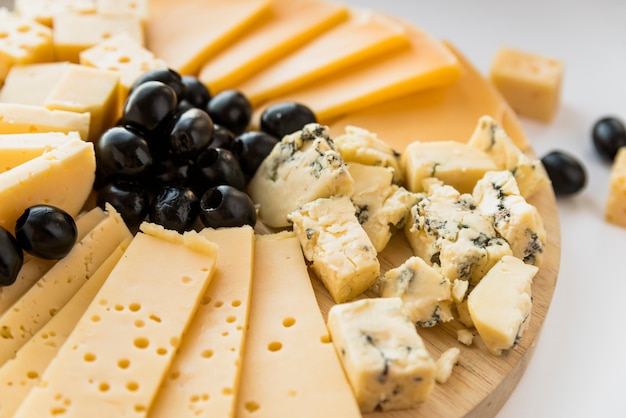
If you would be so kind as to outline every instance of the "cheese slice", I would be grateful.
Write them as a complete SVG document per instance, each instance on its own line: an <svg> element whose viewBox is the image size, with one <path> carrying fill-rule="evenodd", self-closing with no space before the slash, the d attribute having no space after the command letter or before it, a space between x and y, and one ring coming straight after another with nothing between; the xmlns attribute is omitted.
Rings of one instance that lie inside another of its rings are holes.
<svg viewBox="0 0 626 418"><path fill-rule="evenodd" d="M13 230L15 222L25 209L37 203L45 203L63 209L73 216L77 216L92 190L95 174L95 158L93 144L78 139L74 139L58 147L12 169L0 174L0 199L3 203L0 207L0 225L9 230Z"/></svg>
<svg viewBox="0 0 626 418"><path fill-rule="evenodd" d="M21 133L54 132L61 132L68 133L72 131L77 131L82 139L89 138L90 113L79 113L62 110L49 110L43 106L15 104L11 103L0 103L0 134Z"/></svg>
<svg viewBox="0 0 626 418"><path fill-rule="evenodd" d="M442 43L420 28L399 21L405 28L410 44L398 50L394 50L373 60L338 73L332 76L287 93L262 106L257 110L253 120L258 120L265 109L272 104L287 101L303 103L312 109L321 123L327 123L340 116L414 92L451 84L461 76L461 68L456 57Z"/></svg>
<svg viewBox="0 0 626 418"><path fill-rule="evenodd" d="M76 132L71 132L67 134L51 132L49 133L21 134L0 134L0 173L7 171L19 165L38 157L51 150L57 148L63 144L73 139L81 139Z"/></svg>
<svg viewBox="0 0 626 418"><path fill-rule="evenodd" d="M70 64L66 62L52 62L47 63L16 65L12 67L7 76L4 85L0 91L0 102L31 105L43 105L51 90Z"/></svg>
<svg viewBox="0 0 626 418"><path fill-rule="evenodd" d="M201 2L194 0L178 0L173 8L170 0L152 0L150 4L150 14L146 30L146 42L148 49L152 51L156 57L164 60L168 66L183 74L196 74L208 59L226 47L239 36L246 32L254 23L266 18L269 13L270 0L205 0ZM197 28L202 30L184 30L183 27L190 28Z"/></svg>
<svg viewBox="0 0 626 418"><path fill-rule="evenodd" d="M109 205L107 209L108 217L101 222L78 243L67 256L60 260L18 300L0 318L0 340L2 348L0 352L0 366L14 356L17 351L57 313L91 276L118 245L131 236L130 232L119 214Z"/></svg>
<svg viewBox="0 0 626 418"><path fill-rule="evenodd" d="M229 88L237 88L237 84L241 81L300 47L309 41L347 18L347 8L340 4L317 0L274 0L271 4L271 18L262 22L242 38L217 55L206 62L199 73L199 78L214 94Z"/></svg>
<svg viewBox="0 0 626 418"><path fill-rule="evenodd" d="M413 93L351 113L329 123L333 137L342 134L348 125L365 127L376 134L401 153L411 141L435 141L454 140L464 142L470 138L476 126L477 121L484 115L489 115L505 130L522 151L530 149L529 143L523 132L515 115L493 85L457 50L451 44L445 43L457 57L463 69L461 77L455 83L444 87Z"/></svg>
<svg viewBox="0 0 626 418"><path fill-rule="evenodd" d="M381 14L368 10L352 9L348 20L317 37L305 45L269 67L241 83L238 87L254 105L283 95L288 92L311 83L315 83L322 78L372 59L392 50L408 45L409 41L403 26Z"/></svg>
<svg viewBox="0 0 626 418"><path fill-rule="evenodd" d="M4 313L22 296L48 271L54 266L57 260L49 260L33 257L24 263L15 282L10 286L0 287L0 316ZM76 218L77 236L77 242L79 242L94 228L107 217L106 213L97 206L77 219Z"/></svg>
<svg viewBox="0 0 626 418"><path fill-rule="evenodd" d="M78 291L58 313L18 351L15 357L0 367L0 382L6 382L0 386L0 418L11 418L32 387L38 383L40 377L46 369L48 365L56 355L86 309L121 257L130 242L130 238L117 247L92 276Z"/></svg>
<svg viewBox="0 0 626 418"><path fill-rule="evenodd" d="M290 233L285 232L277 234L257 236L255 246L255 261L249 326L236 417L316 417L361 417L360 412L332 344L316 300L298 240Z"/></svg>
<svg viewBox="0 0 626 418"><path fill-rule="evenodd" d="M202 416L209 417L235 417L235 403L239 389L244 343L248 327L248 317L254 253L254 231L248 226L239 228L205 229L199 233L219 246L216 271L209 287L204 295L166 378L163 382L155 403L148 414L149 418L192 417Z"/></svg>
<svg viewBox="0 0 626 418"><path fill-rule="evenodd" d="M185 331L213 275L217 250L216 246L193 231L184 235L157 228L153 225L136 235L123 256L97 294L56 356L41 377L40 383L34 387L19 408L14 417L100 417L145 416L178 347Z"/></svg>
<svg viewBox="0 0 626 418"><path fill-rule="evenodd" d="M33 19L47 26L52 27L55 15L66 13L91 13L95 12L95 5L94 0L14 0L14 8L17 14Z"/></svg>

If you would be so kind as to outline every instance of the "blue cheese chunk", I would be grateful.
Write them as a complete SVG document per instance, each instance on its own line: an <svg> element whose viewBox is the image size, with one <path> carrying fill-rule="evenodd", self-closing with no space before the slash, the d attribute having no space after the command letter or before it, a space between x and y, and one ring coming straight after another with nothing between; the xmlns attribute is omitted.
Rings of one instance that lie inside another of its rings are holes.
<svg viewBox="0 0 626 418"><path fill-rule="evenodd" d="M371 166L358 163L348 163L348 169L354 181L353 193L351 197L356 209L357 217L378 252L383 251L394 233L403 227L409 217L410 208L418 201L417 195L392 182L393 171L383 166Z"/></svg>
<svg viewBox="0 0 626 418"><path fill-rule="evenodd" d="M305 257L311 264L312 269L328 290L335 302L340 303L356 297L364 292L378 280L380 273L380 266L375 249L366 233L358 221L352 201L346 195L328 198L321 198L308 203L287 215L293 224L293 229L299 240Z"/></svg>
<svg viewBox="0 0 626 418"><path fill-rule="evenodd" d="M340 195L352 195L353 180L348 171L345 163L329 136L328 128L318 124L308 124L302 130L286 136L277 144L262 163L249 183L248 192L253 201L259 205L259 217L267 226L279 228L290 226L287 215L300 206L316 199Z"/></svg>
<svg viewBox="0 0 626 418"><path fill-rule="evenodd" d="M508 241L514 255L527 263L540 266L547 238L542 219L536 207L527 202L520 194L515 178L510 171L494 171L486 174L477 184L474 190L473 195L480 211L491 218L498 233Z"/></svg>
<svg viewBox="0 0 626 418"><path fill-rule="evenodd" d="M407 315L417 326L426 327L431 327L443 322L451 321L453 317L451 310L452 300L452 283L434 267L429 265L419 257L412 256L400 266L389 270L382 277L379 286L381 297L400 297L404 304Z"/></svg>
<svg viewBox="0 0 626 418"><path fill-rule="evenodd" d="M405 315L401 298L374 298L336 305L331 308L328 315L328 326L332 340L354 392L361 411L367 413L378 409L385 411L405 409L413 407L427 399L434 385L437 368L435 362L428 352L412 321Z"/></svg>

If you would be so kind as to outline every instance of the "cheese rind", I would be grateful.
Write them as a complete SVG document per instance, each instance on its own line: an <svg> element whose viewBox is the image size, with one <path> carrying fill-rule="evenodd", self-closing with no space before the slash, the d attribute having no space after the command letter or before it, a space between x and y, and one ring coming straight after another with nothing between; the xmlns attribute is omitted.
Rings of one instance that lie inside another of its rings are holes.
<svg viewBox="0 0 626 418"><path fill-rule="evenodd" d="M411 320L405 315L401 298L373 298L335 305L329 311L327 324L336 350L339 355L360 407L363 413L371 412L378 408L387 411L410 408L427 399L434 385L436 368L435 362L426 349Z"/></svg>

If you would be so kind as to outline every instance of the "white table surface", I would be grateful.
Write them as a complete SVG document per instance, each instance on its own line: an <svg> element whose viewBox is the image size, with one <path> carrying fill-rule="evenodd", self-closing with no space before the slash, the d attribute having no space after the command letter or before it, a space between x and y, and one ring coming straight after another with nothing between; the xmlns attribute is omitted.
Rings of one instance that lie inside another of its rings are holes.
<svg viewBox="0 0 626 418"><path fill-rule="evenodd" d="M538 156L555 149L566 150L584 162L589 181L581 193L558 201L561 224L562 258L557 288L535 352L525 374L511 397L500 412L497 418L626 417L626 398L624 382L626 375L626 316L623 308L626 291L626 274L621 257L626 257L626 230L603 222L603 211L607 195L610 166L597 155L591 141L590 132L594 122L605 115L613 115L626 119L626 0L528 0L524 1L466 0L349 0L345 2L387 12L405 18L443 39L451 41L486 75L497 48L507 46L538 53L562 60L566 67L562 95L562 105L554 121L547 125L522 118L523 125ZM0 0L0 5L8 5L10 1Z"/></svg>

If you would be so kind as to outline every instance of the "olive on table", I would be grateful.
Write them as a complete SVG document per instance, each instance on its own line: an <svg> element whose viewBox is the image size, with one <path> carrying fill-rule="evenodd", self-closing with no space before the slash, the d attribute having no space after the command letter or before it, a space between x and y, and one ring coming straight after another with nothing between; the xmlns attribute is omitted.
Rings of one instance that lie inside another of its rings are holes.
<svg viewBox="0 0 626 418"><path fill-rule="evenodd" d="M592 139L596 150L602 157L610 161L613 161L620 147L626 146L626 128L621 120L615 117L604 117L596 122L593 126L592 131Z"/></svg>
<svg viewBox="0 0 626 418"><path fill-rule="evenodd" d="M200 218L204 226L216 228L221 227L237 227L247 225L254 226L257 218L255 206L250 197L245 193L231 186L225 185L221 185L207 190L200 199Z"/></svg>
<svg viewBox="0 0 626 418"><path fill-rule="evenodd" d="M76 224L72 216L64 210L54 206L43 204L39 204L27 208L17 220L15 227L15 236L17 241L23 250L30 254L43 259L59 259L65 257L71 250L75 244L77 239L77 229Z"/></svg>
<svg viewBox="0 0 626 418"><path fill-rule="evenodd" d="M164 186L158 193L150 207L149 216L150 221L162 226L167 229L175 230L180 233L191 230L197 218L199 210L199 200L196 195L190 188L180 185Z"/></svg>
<svg viewBox="0 0 626 418"><path fill-rule="evenodd" d="M279 140L275 137L263 131L251 130L238 135L235 139L231 147L232 151L238 159L242 169L245 175L250 178L254 175L259 166L270 153Z"/></svg>
<svg viewBox="0 0 626 418"><path fill-rule="evenodd" d="M237 90L229 89L218 93L207 103L206 110L214 122L227 128L232 131L235 135L239 134L245 131L249 124L252 116L252 106L250 102L244 94Z"/></svg>
<svg viewBox="0 0 626 418"><path fill-rule="evenodd" d="M8 230L0 226L0 286L8 286L12 284L16 281L20 270L23 264L23 251L16 239Z"/></svg>
<svg viewBox="0 0 626 418"><path fill-rule="evenodd" d="M269 106L262 114L260 118L260 129L265 132L275 137L280 139L287 135L302 129L307 123L317 123L317 118L313 111L308 107L302 104L295 102L283 102Z"/></svg>
<svg viewBox="0 0 626 418"><path fill-rule="evenodd" d="M556 195L572 195L577 193L585 187L587 179L586 172L581 162L573 156L563 151L552 151L542 157L541 160L552 183L553 189Z"/></svg>

